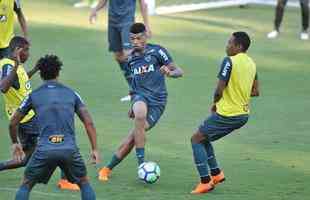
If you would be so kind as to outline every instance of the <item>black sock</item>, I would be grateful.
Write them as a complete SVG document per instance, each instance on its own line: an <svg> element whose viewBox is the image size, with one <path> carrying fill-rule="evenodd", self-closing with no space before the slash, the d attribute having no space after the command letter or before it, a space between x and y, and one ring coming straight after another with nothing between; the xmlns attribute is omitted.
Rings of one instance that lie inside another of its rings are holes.
<svg viewBox="0 0 310 200"><path fill-rule="evenodd" d="M207 176L201 177L201 183L207 183L211 181L211 179L209 175Z"/></svg>
<svg viewBox="0 0 310 200"><path fill-rule="evenodd" d="M211 169L211 175L214 176L218 175L221 171L219 168L214 168L216 169Z"/></svg>

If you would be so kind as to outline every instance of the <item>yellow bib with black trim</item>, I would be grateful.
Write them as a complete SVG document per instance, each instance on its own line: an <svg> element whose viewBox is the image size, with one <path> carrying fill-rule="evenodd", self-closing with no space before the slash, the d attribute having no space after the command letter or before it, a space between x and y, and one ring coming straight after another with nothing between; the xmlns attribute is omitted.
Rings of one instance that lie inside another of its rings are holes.
<svg viewBox="0 0 310 200"><path fill-rule="evenodd" d="M224 89L222 98L216 104L217 109L217 113L224 116L235 116L245 114L249 114L250 111L249 108L250 97L252 88L256 73L256 66L254 62L247 54L243 53L238 54L230 57L232 64L232 69L229 81L227 87Z"/></svg>
<svg viewBox="0 0 310 200"><path fill-rule="evenodd" d="M5 48L9 46L9 43L12 38L14 35L14 0L0 0L0 48Z"/></svg>
<svg viewBox="0 0 310 200"><path fill-rule="evenodd" d="M30 81L27 73L23 66L24 65L20 65L17 70L17 80L19 83L19 88L15 88L11 86L7 92L2 95L4 95L5 107L6 113L9 119L11 118L13 114L18 108L25 97L30 94L32 90L31 87ZM14 66L15 62L12 60L7 58L3 58L5 59L0 60L0 64L1 70L2 71L4 66L10 64L8 65ZM24 123L30 120L35 114L32 109L23 119L20 123Z"/></svg>

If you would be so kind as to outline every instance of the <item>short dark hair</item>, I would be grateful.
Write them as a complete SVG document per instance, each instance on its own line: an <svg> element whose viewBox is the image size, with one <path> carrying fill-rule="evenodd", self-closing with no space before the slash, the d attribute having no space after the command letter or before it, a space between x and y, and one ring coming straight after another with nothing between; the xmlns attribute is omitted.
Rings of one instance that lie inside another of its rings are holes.
<svg viewBox="0 0 310 200"><path fill-rule="evenodd" d="M14 36L11 40L9 44L9 48L11 51L12 52L15 48L19 47L20 48L26 46L24 45L29 45L29 43L27 39L23 37L19 36Z"/></svg>
<svg viewBox="0 0 310 200"><path fill-rule="evenodd" d="M142 23L134 23L130 28L130 33L136 34L145 32L146 30L145 25Z"/></svg>
<svg viewBox="0 0 310 200"><path fill-rule="evenodd" d="M235 32L231 35L233 35L235 39L235 43L241 45L242 47L243 52L246 52L248 49L251 43L251 41L249 35L245 32L241 32L242 31L238 32Z"/></svg>
<svg viewBox="0 0 310 200"><path fill-rule="evenodd" d="M40 71L40 75L43 80L51 80L57 78L61 69L61 67L63 64L60 60L56 55L44 55L46 56L42 57L38 60L36 65Z"/></svg>

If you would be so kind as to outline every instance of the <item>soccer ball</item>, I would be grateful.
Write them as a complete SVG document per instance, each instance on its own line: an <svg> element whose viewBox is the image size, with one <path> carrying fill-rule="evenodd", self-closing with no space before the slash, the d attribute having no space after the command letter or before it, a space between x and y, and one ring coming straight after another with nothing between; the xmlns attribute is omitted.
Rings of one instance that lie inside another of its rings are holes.
<svg viewBox="0 0 310 200"><path fill-rule="evenodd" d="M143 162L138 168L138 175L139 179L143 180L145 183L152 184L156 182L159 179L160 175L160 169L158 165L154 162Z"/></svg>

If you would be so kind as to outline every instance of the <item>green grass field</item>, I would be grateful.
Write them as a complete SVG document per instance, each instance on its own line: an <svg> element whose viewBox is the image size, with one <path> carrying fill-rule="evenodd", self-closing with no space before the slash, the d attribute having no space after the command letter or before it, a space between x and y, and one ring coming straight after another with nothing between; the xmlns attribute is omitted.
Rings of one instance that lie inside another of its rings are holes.
<svg viewBox="0 0 310 200"><path fill-rule="evenodd" d="M150 42L162 44L170 51L176 63L185 70L184 78L177 80L168 80L169 100L165 113L156 127L148 133L146 155L146 159L158 162L161 168L162 174L159 182L153 185L146 185L137 180L136 157L132 153L114 172L111 181L105 184L97 181L95 167L88 165L88 172L97 195L97 199L134 200L188 200L192 199L233 200L306 200L310 195L308 187L310 183L309 111L310 75L309 61L310 43L299 40L300 20L299 9L286 9L281 38L272 41L266 39L266 33L271 30L274 11L271 7L251 6L245 9L230 8L211 10L165 16L157 16L150 18L154 36ZM33 65L38 58L47 53L55 53L63 59L64 65L60 80L79 91L89 107L96 124L103 164L109 160L113 152L132 125L131 121L127 119L128 104L119 102L119 98L127 94L127 87L118 67L107 50L106 13L101 14L97 24L92 26L88 24L88 11L72 9L72 1L25 0L23 4L25 13L28 19L32 49L32 56L26 67ZM202 120L208 116L220 61L225 55L225 45L230 33L239 30L245 30L251 34L254 43L248 53L256 60L261 86L261 97L253 99L251 117L246 127L215 143L215 148L218 159L225 172L227 181L210 194L199 196L188 195L199 180L192 159L190 137ZM60 174L57 170L47 186L41 185L36 186L31 195L32 200L71 199L79 199L79 193L60 191L55 187ZM0 200L14 199L15 192L21 181L23 169L0 172ZM10 145L7 126L8 122L4 113L2 98L1 100L0 131L1 135L0 146L0 160L10 159ZM77 136L85 161L88 157L89 144L81 124L77 122ZM41 83L37 75L33 81L34 89Z"/></svg>

